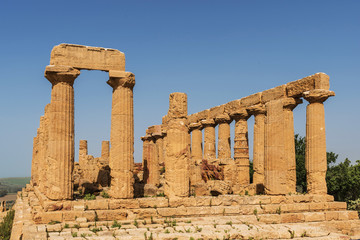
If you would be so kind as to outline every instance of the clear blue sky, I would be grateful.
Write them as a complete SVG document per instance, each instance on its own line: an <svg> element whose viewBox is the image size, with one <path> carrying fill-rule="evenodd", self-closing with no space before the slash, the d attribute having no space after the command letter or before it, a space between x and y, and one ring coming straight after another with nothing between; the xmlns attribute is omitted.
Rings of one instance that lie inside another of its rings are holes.
<svg viewBox="0 0 360 240"><path fill-rule="evenodd" d="M45 67L49 62L52 47L61 43L70 43L119 49L126 54L126 69L136 74L136 85L134 89L135 143L135 162L141 162L142 144L140 138L148 126L161 123L161 117L166 114L168 106L168 95L172 92L184 92L188 94L189 113L193 113L319 72L324 72L330 75L331 90L336 91L336 96L325 103L327 141L328 151L339 153L339 161L348 158L353 161L359 159L359 103L360 35L360 1L319 1L153 1L29 1L1 0L0 5L0 149L0 177L29 176L31 168L32 144L45 105L50 102L51 85L43 76ZM106 84L108 73L97 71L82 71L75 83L75 111L76 151L80 139L88 139L89 153L99 157L101 140L109 140L110 132L111 100L112 88ZM296 132L305 135L305 102L294 110ZM249 119L250 137L253 129L253 119Z"/></svg>

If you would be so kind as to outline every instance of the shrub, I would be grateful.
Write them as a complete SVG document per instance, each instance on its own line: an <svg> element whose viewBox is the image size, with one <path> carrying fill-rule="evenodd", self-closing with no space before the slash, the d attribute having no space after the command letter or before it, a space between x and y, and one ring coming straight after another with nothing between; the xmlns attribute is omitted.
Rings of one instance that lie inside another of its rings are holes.
<svg viewBox="0 0 360 240"><path fill-rule="evenodd" d="M0 239L7 240L9 240L10 239L13 222L14 217L15 213L15 211L14 210L10 210L4 218L2 222L0 224Z"/></svg>

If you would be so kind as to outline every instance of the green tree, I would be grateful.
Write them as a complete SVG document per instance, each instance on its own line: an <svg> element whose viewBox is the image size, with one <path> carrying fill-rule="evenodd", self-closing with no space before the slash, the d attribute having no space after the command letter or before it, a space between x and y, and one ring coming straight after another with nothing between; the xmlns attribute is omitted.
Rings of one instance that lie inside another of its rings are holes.
<svg viewBox="0 0 360 240"><path fill-rule="evenodd" d="M10 239L13 222L15 212L14 210L10 210L4 218L2 222L0 224L0 239L4 240L8 240Z"/></svg>

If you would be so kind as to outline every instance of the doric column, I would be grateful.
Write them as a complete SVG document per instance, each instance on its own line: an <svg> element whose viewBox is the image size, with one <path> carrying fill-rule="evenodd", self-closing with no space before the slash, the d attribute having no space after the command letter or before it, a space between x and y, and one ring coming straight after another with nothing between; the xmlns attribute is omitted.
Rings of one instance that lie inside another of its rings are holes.
<svg viewBox="0 0 360 240"><path fill-rule="evenodd" d="M254 127L253 151L253 167L254 171L253 178L253 183L257 186L257 190L261 191L263 189L264 185L265 172L264 168L265 156L265 117L266 111L264 105L258 104L260 105L255 105L247 109L250 114L254 115L255 120Z"/></svg>
<svg viewBox="0 0 360 240"><path fill-rule="evenodd" d="M31 176L31 183L33 186L37 186L38 185L39 169L40 171L39 160L40 160L39 157L38 153L39 151L39 136L37 133L37 136L33 138L33 150L32 157ZM39 130L38 131L39 133Z"/></svg>
<svg viewBox="0 0 360 240"><path fill-rule="evenodd" d="M135 84L135 77L133 73L121 71L109 71L109 79L107 83L113 88L112 103L111 128L110 139L111 146L109 164L111 171L111 184L110 195L115 198L133 198L133 185L134 181L133 174L133 163L134 141L134 130L133 107L133 88Z"/></svg>
<svg viewBox="0 0 360 240"><path fill-rule="evenodd" d="M47 158L48 165L47 182L48 188L45 195L52 200L73 199L73 183L72 174L74 163L74 93L73 84L75 79L80 73L80 71L71 67L63 66L47 66L45 72L45 76L52 84L51 101L50 105L48 141Z"/></svg>
<svg viewBox="0 0 360 240"><path fill-rule="evenodd" d="M149 176L149 144L151 137L152 136L147 134L146 136L141 137L141 139L143 142L143 146L142 161L143 173L143 177L144 183L147 183Z"/></svg>
<svg viewBox="0 0 360 240"><path fill-rule="evenodd" d="M288 172L288 165L285 156L285 144L284 121L284 117L283 104L282 99L278 99L266 103L266 112L265 137L265 190L267 194L272 195L287 194L288 192L287 182Z"/></svg>
<svg viewBox="0 0 360 240"><path fill-rule="evenodd" d="M158 186L160 182L159 160L159 155L157 141L161 138L161 134L157 133L156 133L152 135L152 137L149 142L149 159L148 163L149 167L149 176L148 183L151 184Z"/></svg>
<svg viewBox="0 0 360 240"><path fill-rule="evenodd" d="M190 149L189 134L187 124L187 95L184 93L171 93L169 99L169 106L167 126L167 139L165 165L165 180L166 180L164 188L165 195L169 197L189 197L189 167Z"/></svg>
<svg viewBox="0 0 360 240"><path fill-rule="evenodd" d="M47 174L49 173L48 169L50 165L48 163L47 154L49 135L49 122L50 104L46 104L44 114L45 115L40 118L40 124L38 136L39 136L39 150L38 154L39 158L39 163L41 167L38 172L39 174L39 182L38 186L40 191L44 193L46 192L48 187Z"/></svg>
<svg viewBox="0 0 360 240"><path fill-rule="evenodd" d="M307 174L307 189L309 194L326 194L327 192L326 180L327 162L326 145L325 122L325 115L323 102L327 100L328 97L335 96L333 91L318 89L315 90L304 92L303 96L309 103L306 110L306 149L305 162Z"/></svg>
<svg viewBox="0 0 360 240"><path fill-rule="evenodd" d="M234 186L235 191L236 192L237 187L244 186L250 184L249 161L248 133L248 129L247 120L250 116L245 109L239 109L237 112L231 113L231 118L235 119L235 124L234 147L234 160L237 167L237 171L238 179L237 186Z"/></svg>
<svg viewBox="0 0 360 240"><path fill-rule="evenodd" d="M192 123L189 125L189 129L191 132L191 138L192 136L191 145L191 157L195 162L198 161L202 162L201 161L203 157L202 137L202 128L203 128L202 124L198 122L199 123Z"/></svg>
<svg viewBox="0 0 360 240"><path fill-rule="evenodd" d="M201 123L197 122L198 123L192 123L189 125L189 129L191 132L191 151L190 172L190 182L192 186L202 181L201 172L201 167L203 150L202 145L202 129L203 127Z"/></svg>
<svg viewBox="0 0 360 240"><path fill-rule="evenodd" d="M108 141L102 141L101 150L101 159L104 160L108 161L109 159L109 158L110 142Z"/></svg>
<svg viewBox="0 0 360 240"><path fill-rule="evenodd" d="M288 165L288 172L287 181L288 193L296 193L296 157L295 150L294 131L294 127L293 110L297 105L302 103L302 99L287 98L283 99L284 117L284 139L285 137L284 146L284 156L286 161Z"/></svg>
<svg viewBox="0 0 360 240"><path fill-rule="evenodd" d="M218 125L218 159L230 159L231 157L231 152L230 131L230 124L232 120L229 116L228 114L221 114L215 118L215 121Z"/></svg>
<svg viewBox="0 0 360 240"><path fill-rule="evenodd" d="M216 158L216 146L215 131L215 127L216 125L214 120L212 119L204 119L206 120L201 120L201 124L203 125L204 129L204 156L203 158L207 160L214 159Z"/></svg>

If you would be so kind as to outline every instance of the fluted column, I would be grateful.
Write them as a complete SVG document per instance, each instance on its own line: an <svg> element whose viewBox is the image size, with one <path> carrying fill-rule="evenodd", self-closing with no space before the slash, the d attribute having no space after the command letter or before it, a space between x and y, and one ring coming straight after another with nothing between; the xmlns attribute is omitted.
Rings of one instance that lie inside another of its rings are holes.
<svg viewBox="0 0 360 240"><path fill-rule="evenodd" d="M143 142L142 163L143 171L143 177L144 183L146 183L148 182L149 174L149 144L151 137L151 135L148 135L141 137L141 139Z"/></svg>
<svg viewBox="0 0 360 240"><path fill-rule="evenodd" d="M203 128L202 124L198 122L199 123L191 123L189 126L189 128L191 132L192 141L191 142L191 158L195 160L196 161L201 161L203 157L202 137L202 128Z"/></svg>
<svg viewBox="0 0 360 240"><path fill-rule="evenodd" d="M87 160L88 150L87 140L80 140L79 143L79 162L80 166L85 166L87 164Z"/></svg>
<svg viewBox="0 0 360 240"><path fill-rule="evenodd" d="M277 99L266 103L266 114L265 135L265 190L267 194L272 195L283 195L288 193L287 181L288 173L288 165L285 156L285 143L284 120L284 115L283 104L282 99Z"/></svg>
<svg viewBox="0 0 360 240"><path fill-rule="evenodd" d="M242 187L250 184L249 161L248 133L248 128L247 121L250 116L245 109L239 109L238 111L231 114L231 116L235 121L235 125L234 148L234 160L237 167L237 175L238 177L237 186L234 186L235 191L233 192L237 193L237 187Z"/></svg>
<svg viewBox="0 0 360 240"><path fill-rule="evenodd" d="M284 145L284 156L288 165L288 172L287 181L288 193L296 193L296 155L295 150L294 129L294 125L293 110L297 105L302 103L302 99L287 98L283 98L284 118L284 139L285 137Z"/></svg>
<svg viewBox="0 0 360 240"><path fill-rule="evenodd" d="M40 118L39 137L39 150L38 155L40 160L39 161L40 166L43 166L38 170L39 176L39 182L38 186L40 191L44 194L47 190L49 185L47 179L48 179L47 174L49 173L48 169L50 165L48 163L47 154L49 135L49 122L50 104L46 104L44 114L45 115Z"/></svg>
<svg viewBox="0 0 360 240"><path fill-rule="evenodd" d="M205 119L207 120L202 120L201 123L203 125L204 129L204 159L208 160L217 158L216 157L216 146L215 131L215 127L216 125L214 120L212 119Z"/></svg>
<svg viewBox="0 0 360 240"><path fill-rule="evenodd" d="M197 122L198 123L192 123L189 125L189 129L191 132L191 139L192 137L191 146L191 152L190 171L190 182L192 186L202 181L201 172L201 167L203 150L202 145L202 129L203 127L201 123Z"/></svg>
<svg viewBox="0 0 360 240"><path fill-rule="evenodd" d="M109 164L111 171L111 184L110 195L114 198L133 198L133 182L134 184L133 171L134 135L133 102L133 88L135 84L135 77L133 73L121 71L109 71L109 79L107 83L113 88L112 103L111 128L110 139L111 146Z"/></svg>
<svg viewBox="0 0 360 240"><path fill-rule="evenodd" d="M149 176L148 183L151 184L158 186L160 182L159 160L159 147L157 143L157 141L161 138L161 134L153 134L152 137L149 142L149 153L150 151L149 158L149 162L148 160L149 168Z"/></svg>
<svg viewBox="0 0 360 240"><path fill-rule="evenodd" d="M166 168L165 173L165 180L166 180L164 188L165 195L169 197L189 197L189 169L190 149L189 134L187 124L187 95L184 93L171 93L169 99L169 106L167 126L167 139L165 165Z"/></svg>
<svg viewBox="0 0 360 240"><path fill-rule="evenodd" d="M218 124L218 159L230 159L231 157L231 152L230 131L230 124L232 120L229 116L228 114L224 114L217 116L214 121Z"/></svg>
<svg viewBox="0 0 360 240"><path fill-rule="evenodd" d="M253 182L257 187L259 191L263 190L264 184L265 172L264 168L265 160L265 117L266 111L264 105L259 104L251 107L247 109L250 114L254 115L255 120L254 127L253 152L253 167L254 171L253 178Z"/></svg>
<svg viewBox="0 0 360 240"><path fill-rule="evenodd" d="M45 72L45 76L52 84L51 100L49 118L48 147L47 151L48 173L47 185L49 186L46 192L46 196L53 200L72 199L73 195L73 180L72 175L74 163L74 93L73 84L75 79L80 73L80 71L66 66L47 66Z"/></svg>
<svg viewBox="0 0 360 240"><path fill-rule="evenodd" d="M305 163L307 174L307 189L309 194L327 194L326 178L327 164L326 143L325 122L325 115L323 102L327 100L328 97L335 96L333 91L318 89L315 90L304 92L303 96L309 103L306 110L306 148Z"/></svg>

